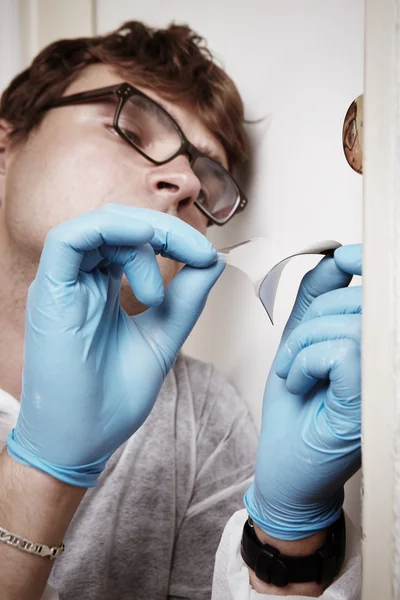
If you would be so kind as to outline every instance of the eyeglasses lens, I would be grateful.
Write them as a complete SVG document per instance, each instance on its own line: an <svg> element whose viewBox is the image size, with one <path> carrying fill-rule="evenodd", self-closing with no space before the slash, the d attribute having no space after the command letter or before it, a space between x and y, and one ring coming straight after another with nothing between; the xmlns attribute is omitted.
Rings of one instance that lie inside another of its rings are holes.
<svg viewBox="0 0 400 600"><path fill-rule="evenodd" d="M179 149L182 143L181 138L172 120L155 104L140 95L133 95L124 105L118 120L118 125L128 139L139 149L150 158L156 161L162 161L167 160L173 156Z"/></svg>
<svg viewBox="0 0 400 600"><path fill-rule="evenodd" d="M197 202L210 214L217 220L223 222L229 217L236 208L239 202L239 193L237 188L229 174L214 161L205 157L198 157L192 167L195 174L201 183L202 189Z"/></svg>
<svg viewBox="0 0 400 600"><path fill-rule="evenodd" d="M182 144L182 139L172 119L154 103L140 95L134 95L124 104L118 119L118 126L129 141L149 158L161 162L173 157L179 150ZM214 161L206 157L199 156L192 166L193 171L199 180L202 188L197 201L207 213L218 221L224 222L236 208L239 202L239 192L231 176Z"/></svg>

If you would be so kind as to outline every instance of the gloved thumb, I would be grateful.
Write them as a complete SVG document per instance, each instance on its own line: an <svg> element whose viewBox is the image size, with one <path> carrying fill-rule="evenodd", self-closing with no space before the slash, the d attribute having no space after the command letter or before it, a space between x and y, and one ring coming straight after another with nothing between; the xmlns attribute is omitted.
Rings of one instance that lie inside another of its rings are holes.
<svg viewBox="0 0 400 600"><path fill-rule="evenodd" d="M283 342L290 334L301 322L307 310L312 303L314 299L323 294L342 287L348 287L353 275L343 272L337 265L334 258L326 257L320 261L316 267L307 273L302 279L296 299L290 316L283 333L282 338Z"/></svg>
<svg viewBox="0 0 400 600"><path fill-rule="evenodd" d="M347 273L358 275L362 275L362 244L352 244L348 245L342 246L335 251L334 258L339 268Z"/></svg>

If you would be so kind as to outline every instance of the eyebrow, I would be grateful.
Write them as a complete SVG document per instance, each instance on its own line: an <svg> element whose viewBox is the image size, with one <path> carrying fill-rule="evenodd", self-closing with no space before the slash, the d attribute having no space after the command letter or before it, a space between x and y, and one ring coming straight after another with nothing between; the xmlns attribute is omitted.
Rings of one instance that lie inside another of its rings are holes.
<svg viewBox="0 0 400 600"><path fill-rule="evenodd" d="M228 170L228 168L223 162L220 156L208 147L204 147L198 150L200 150L200 151L215 162L220 166L226 170Z"/></svg>
<svg viewBox="0 0 400 600"><path fill-rule="evenodd" d="M225 165L220 155L209 147L205 145L197 149L209 158L215 162L225 170L229 171L228 161L226 161L227 165ZM162 99L156 101L167 113L169 115L174 119L179 126L182 131L184 131L180 120L177 115L172 113L169 107L166 106L162 100ZM190 138L185 134L188 139ZM153 101L155 100L150 97Z"/></svg>

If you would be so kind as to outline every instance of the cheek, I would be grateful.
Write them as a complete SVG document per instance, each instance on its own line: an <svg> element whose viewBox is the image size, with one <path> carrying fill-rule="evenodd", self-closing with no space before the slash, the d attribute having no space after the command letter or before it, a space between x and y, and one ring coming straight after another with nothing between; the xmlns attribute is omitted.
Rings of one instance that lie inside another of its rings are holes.
<svg viewBox="0 0 400 600"><path fill-rule="evenodd" d="M184 264L170 259L164 258L166 257L157 256L157 261L162 277L164 285L166 289L173 279L179 272L183 268Z"/></svg>
<svg viewBox="0 0 400 600"><path fill-rule="evenodd" d="M132 290L125 276L124 275L122 282L120 296L120 301L123 308L127 313L128 315L133 316L139 314L147 309L136 298L133 294ZM157 260L163 280L164 286L166 289L177 273L185 266L181 263L167 259L163 257L157 256Z"/></svg>
<svg viewBox="0 0 400 600"><path fill-rule="evenodd" d="M39 145L34 139L13 161L7 174L6 205L6 216L10 234L19 243L33 245L40 250L48 231L54 226L88 211L97 209L105 203L114 202L135 205L135 199L146 197L141 188L141 182L144 178L140 176L140 170L131 164L123 154L119 157L116 152L110 159L110 153L100 145L81 143L69 151L65 144L47 144L42 140Z"/></svg>
<svg viewBox="0 0 400 600"><path fill-rule="evenodd" d="M178 214L179 218L180 218L201 233L206 236L208 227L208 218L194 205L180 209L179 208Z"/></svg>

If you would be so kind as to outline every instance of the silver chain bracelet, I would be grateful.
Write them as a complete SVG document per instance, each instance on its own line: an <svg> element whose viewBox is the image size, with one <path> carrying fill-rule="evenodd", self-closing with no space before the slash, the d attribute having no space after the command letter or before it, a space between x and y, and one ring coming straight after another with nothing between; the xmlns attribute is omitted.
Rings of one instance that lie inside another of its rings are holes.
<svg viewBox="0 0 400 600"><path fill-rule="evenodd" d="M36 543L18 536L0 527L0 542L3 542L16 548L29 553L52 560L56 559L64 550L65 547L63 543L58 547L50 547L44 544Z"/></svg>

